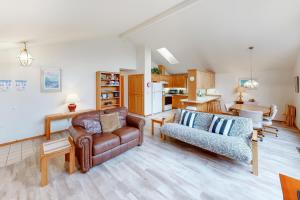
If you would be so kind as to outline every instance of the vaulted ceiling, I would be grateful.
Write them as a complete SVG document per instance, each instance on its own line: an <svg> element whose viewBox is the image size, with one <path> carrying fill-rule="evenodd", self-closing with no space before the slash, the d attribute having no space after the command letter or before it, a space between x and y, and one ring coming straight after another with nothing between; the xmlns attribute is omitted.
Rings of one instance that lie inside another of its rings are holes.
<svg viewBox="0 0 300 200"><path fill-rule="evenodd" d="M218 72L229 72L239 70L249 70L249 59L248 46L255 46L254 57L255 70L290 69L294 64L300 45L300 0L150 0L92 0L88 1L76 0L29 0L23 1L11 0L1 4L0 13L0 49L19 46L18 42L28 40L33 44L57 42L107 36L117 36L121 34L121 38L130 40L136 45L145 45L153 48L153 58L158 63L165 64L170 72L184 72L189 68L209 69ZM172 52L180 64L170 65L155 50L162 47L166 47Z"/></svg>
<svg viewBox="0 0 300 200"><path fill-rule="evenodd" d="M90 0L86 1L82 0L28 0L24 1L16 0L10 0L1 3L0 12L0 48L15 47L19 41L29 40L31 44L35 44L56 42L106 36L114 35L116 36L122 32L162 12L172 6L182 1L182 0L102 0Z"/></svg>
<svg viewBox="0 0 300 200"><path fill-rule="evenodd" d="M253 58L255 70L289 69L293 65L300 46L300 0L262 0L199 0L187 8L176 12L150 25L141 28L125 36L137 45L145 45L150 46L153 50L153 55L155 62L167 65L169 72L183 72L190 68L210 69L219 72L230 72L238 70L249 70L249 55L248 46L255 46ZM174 55L178 59L180 63L175 65L171 65L164 60L155 50L162 47L167 47Z"/></svg>

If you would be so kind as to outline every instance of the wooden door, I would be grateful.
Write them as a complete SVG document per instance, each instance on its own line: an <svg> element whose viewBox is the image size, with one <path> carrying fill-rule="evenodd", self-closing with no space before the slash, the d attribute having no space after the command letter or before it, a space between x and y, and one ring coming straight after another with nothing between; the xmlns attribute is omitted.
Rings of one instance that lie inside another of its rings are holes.
<svg viewBox="0 0 300 200"><path fill-rule="evenodd" d="M128 111L132 113L143 115L144 115L144 75L142 74L136 74L134 75L129 75L128 78Z"/></svg>

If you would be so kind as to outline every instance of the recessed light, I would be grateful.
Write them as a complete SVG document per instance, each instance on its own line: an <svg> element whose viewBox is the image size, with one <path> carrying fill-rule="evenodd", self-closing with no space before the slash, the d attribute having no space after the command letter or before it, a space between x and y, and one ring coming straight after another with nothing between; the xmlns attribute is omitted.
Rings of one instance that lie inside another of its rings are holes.
<svg viewBox="0 0 300 200"><path fill-rule="evenodd" d="M167 48L163 47L164 48L160 48L156 50L171 64L175 64L179 63L178 61L173 55Z"/></svg>

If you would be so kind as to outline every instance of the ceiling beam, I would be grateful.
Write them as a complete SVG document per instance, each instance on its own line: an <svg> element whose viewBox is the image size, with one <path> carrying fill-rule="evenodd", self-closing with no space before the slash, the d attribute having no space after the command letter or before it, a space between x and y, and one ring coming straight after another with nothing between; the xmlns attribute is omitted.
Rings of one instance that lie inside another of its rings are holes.
<svg viewBox="0 0 300 200"><path fill-rule="evenodd" d="M169 16L174 14L187 8L199 2L199 0L184 0L184 1L168 9L153 17L148 19L141 23L135 26L120 34L119 33L119 37L125 37L129 35L134 32L139 31L137 30L143 29L155 23L164 19Z"/></svg>

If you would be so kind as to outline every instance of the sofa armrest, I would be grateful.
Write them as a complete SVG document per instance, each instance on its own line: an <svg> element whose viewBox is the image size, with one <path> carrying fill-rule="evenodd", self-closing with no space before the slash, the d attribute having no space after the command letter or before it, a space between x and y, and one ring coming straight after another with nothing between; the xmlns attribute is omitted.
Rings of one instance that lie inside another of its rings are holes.
<svg viewBox="0 0 300 200"><path fill-rule="evenodd" d="M78 160L80 167L81 172L87 172L92 166L92 146L93 142L91 134L88 134L82 127L76 126L71 126L69 129L70 134L74 141L75 145L76 152L76 156Z"/></svg>
<svg viewBox="0 0 300 200"><path fill-rule="evenodd" d="M139 145L141 145L143 141L143 135L145 123L145 120L141 118L129 115L127 115L126 118L127 125L130 126L134 127L138 129L139 129L140 133L140 136Z"/></svg>

